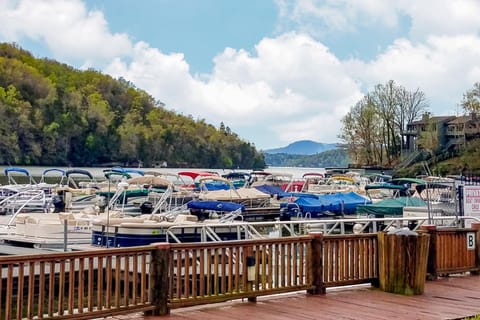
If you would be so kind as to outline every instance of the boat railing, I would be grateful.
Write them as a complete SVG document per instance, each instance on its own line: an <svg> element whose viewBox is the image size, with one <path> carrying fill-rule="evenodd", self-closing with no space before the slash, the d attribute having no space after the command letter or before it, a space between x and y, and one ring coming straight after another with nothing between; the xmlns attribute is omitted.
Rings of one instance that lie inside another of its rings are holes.
<svg viewBox="0 0 480 320"><path fill-rule="evenodd" d="M156 203L152 211L152 215L163 210L168 210L172 209L171 206L172 201L171 200L173 193L173 189L172 185L168 185L167 189L165 190L160 198Z"/></svg>
<svg viewBox="0 0 480 320"><path fill-rule="evenodd" d="M337 219L312 219L308 220L276 221L248 222L236 221L225 223L220 222L185 225L172 226L166 230L167 242L170 236L177 242L181 242L175 235L175 230L181 230L184 232L189 229L200 229L201 234L206 236L201 241L217 241L221 238L215 232L216 227L222 227L237 228L238 240L246 238L265 238L295 236L299 236L314 232L320 232L326 235L341 234L346 234L375 233L381 231L389 231L393 229L404 228L408 228L413 231L417 231L422 226L431 225L435 225L439 228L454 227L462 227L473 222L480 222L480 218L471 216L441 216L429 217L426 216L422 217L392 217L376 218L368 217Z"/></svg>
<svg viewBox="0 0 480 320"><path fill-rule="evenodd" d="M9 215L11 214L14 215L27 209L38 210L45 212L49 211L49 202L43 190L23 190L6 197L0 201L0 208L4 214Z"/></svg>
<svg viewBox="0 0 480 320"><path fill-rule="evenodd" d="M153 213L150 215L153 219L154 216L158 216L159 217L163 220L168 221L174 221L177 216L186 212L187 211L189 211L186 204L179 206L167 211L159 213Z"/></svg>
<svg viewBox="0 0 480 320"><path fill-rule="evenodd" d="M221 222L230 222L236 220L238 220L238 218L242 218L240 219L243 220L242 214L242 210L240 207L239 209L232 211L223 215L219 220Z"/></svg>
<svg viewBox="0 0 480 320"><path fill-rule="evenodd" d="M123 194L123 198L124 196L122 203L124 203L126 198L126 189L121 186L118 186L117 190L115 192L112 196L110 200L108 205L109 209L114 209L118 201Z"/></svg>

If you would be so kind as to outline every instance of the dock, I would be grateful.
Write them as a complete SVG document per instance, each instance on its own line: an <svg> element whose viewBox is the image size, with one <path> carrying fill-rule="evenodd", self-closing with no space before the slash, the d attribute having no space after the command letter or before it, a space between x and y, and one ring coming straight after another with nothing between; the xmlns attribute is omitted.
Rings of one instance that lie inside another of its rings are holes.
<svg viewBox="0 0 480 320"><path fill-rule="evenodd" d="M236 300L224 303L213 304L172 310L168 316L145 316L141 313L110 317L105 319L127 319L212 320L222 319L237 320L253 319L260 320L275 320L354 319L420 319L425 320L452 319L461 319L480 314L480 275L465 275L463 276L452 276L426 282L424 294L408 296L384 292L369 285L362 285L339 288L329 288L326 295L308 295L304 291L300 292L258 298L256 303L245 300Z"/></svg>

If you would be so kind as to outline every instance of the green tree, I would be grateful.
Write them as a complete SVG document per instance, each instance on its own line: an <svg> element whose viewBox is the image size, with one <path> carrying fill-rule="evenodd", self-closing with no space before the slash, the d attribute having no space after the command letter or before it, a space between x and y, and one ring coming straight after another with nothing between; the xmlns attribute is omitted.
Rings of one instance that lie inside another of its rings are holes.
<svg viewBox="0 0 480 320"><path fill-rule="evenodd" d="M461 105L466 113L479 113L480 111L480 83L478 82L473 85L473 88L464 93L463 98L461 102Z"/></svg>

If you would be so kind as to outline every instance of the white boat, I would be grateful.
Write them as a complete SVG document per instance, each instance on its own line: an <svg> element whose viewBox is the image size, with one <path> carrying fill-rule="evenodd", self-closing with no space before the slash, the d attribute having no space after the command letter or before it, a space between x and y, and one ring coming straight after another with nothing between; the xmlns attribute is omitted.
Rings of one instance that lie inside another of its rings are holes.
<svg viewBox="0 0 480 320"><path fill-rule="evenodd" d="M37 248L56 249L62 248L72 244L88 244L91 240L91 229L93 219L97 217L95 213L90 214L86 213L38 213L32 212L30 213L19 213L10 219L10 221L1 229L3 243L14 245L29 246Z"/></svg>

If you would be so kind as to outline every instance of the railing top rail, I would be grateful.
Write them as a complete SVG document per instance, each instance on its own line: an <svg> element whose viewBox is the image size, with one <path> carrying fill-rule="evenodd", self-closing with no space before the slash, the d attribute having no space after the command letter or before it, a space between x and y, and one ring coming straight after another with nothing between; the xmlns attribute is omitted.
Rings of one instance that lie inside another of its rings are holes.
<svg viewBox="0 0 480 320"><path fill-rule="evenodd" d="M362 218L328 219L309 219L303 220L281 221L263 221L241 222L215 222L213 223L207 222L203 224L188 224L171 226L169 229L176 229L180 228L184 229L189 228L199 228L203 226L215 227L236 226L263 226L286 225L303 225L326 224L349 223L383 222L398 221L407 222L412 221L421 221L430 219L434 221L457 220L472 220L475 222L480 222L480 217L468 216L434 216L430 217L426 216L404 217L369 218L369 217Z"/></svg>
<svg viewBox="0 0 480 320"><path fill-rule="evenodd" d="M307 235L290 237L278 238L254 239L231 240L227 241L201 243L177 243L171 244L171 248L176 249L181 249L186 248L190 249L207 248L214 248L225 247L226 243L233 245L240 245L245 246L254 245L271 244L292 243L307 242L311 240L313 236Z"/></svg>
<svg viewBox="0 0 480 320"><path fill-rule="evenodd" d="M100 249L81 251L59 252L48 252L36 254L24 255L12 255L0 257L0 264L11 263L40 262L62 260L66 259L99 257L114 256L123 256L136 254L144 252L149 252L157 247L153 244L148 246L144 246L121 248L116 248Z"/></svg>

